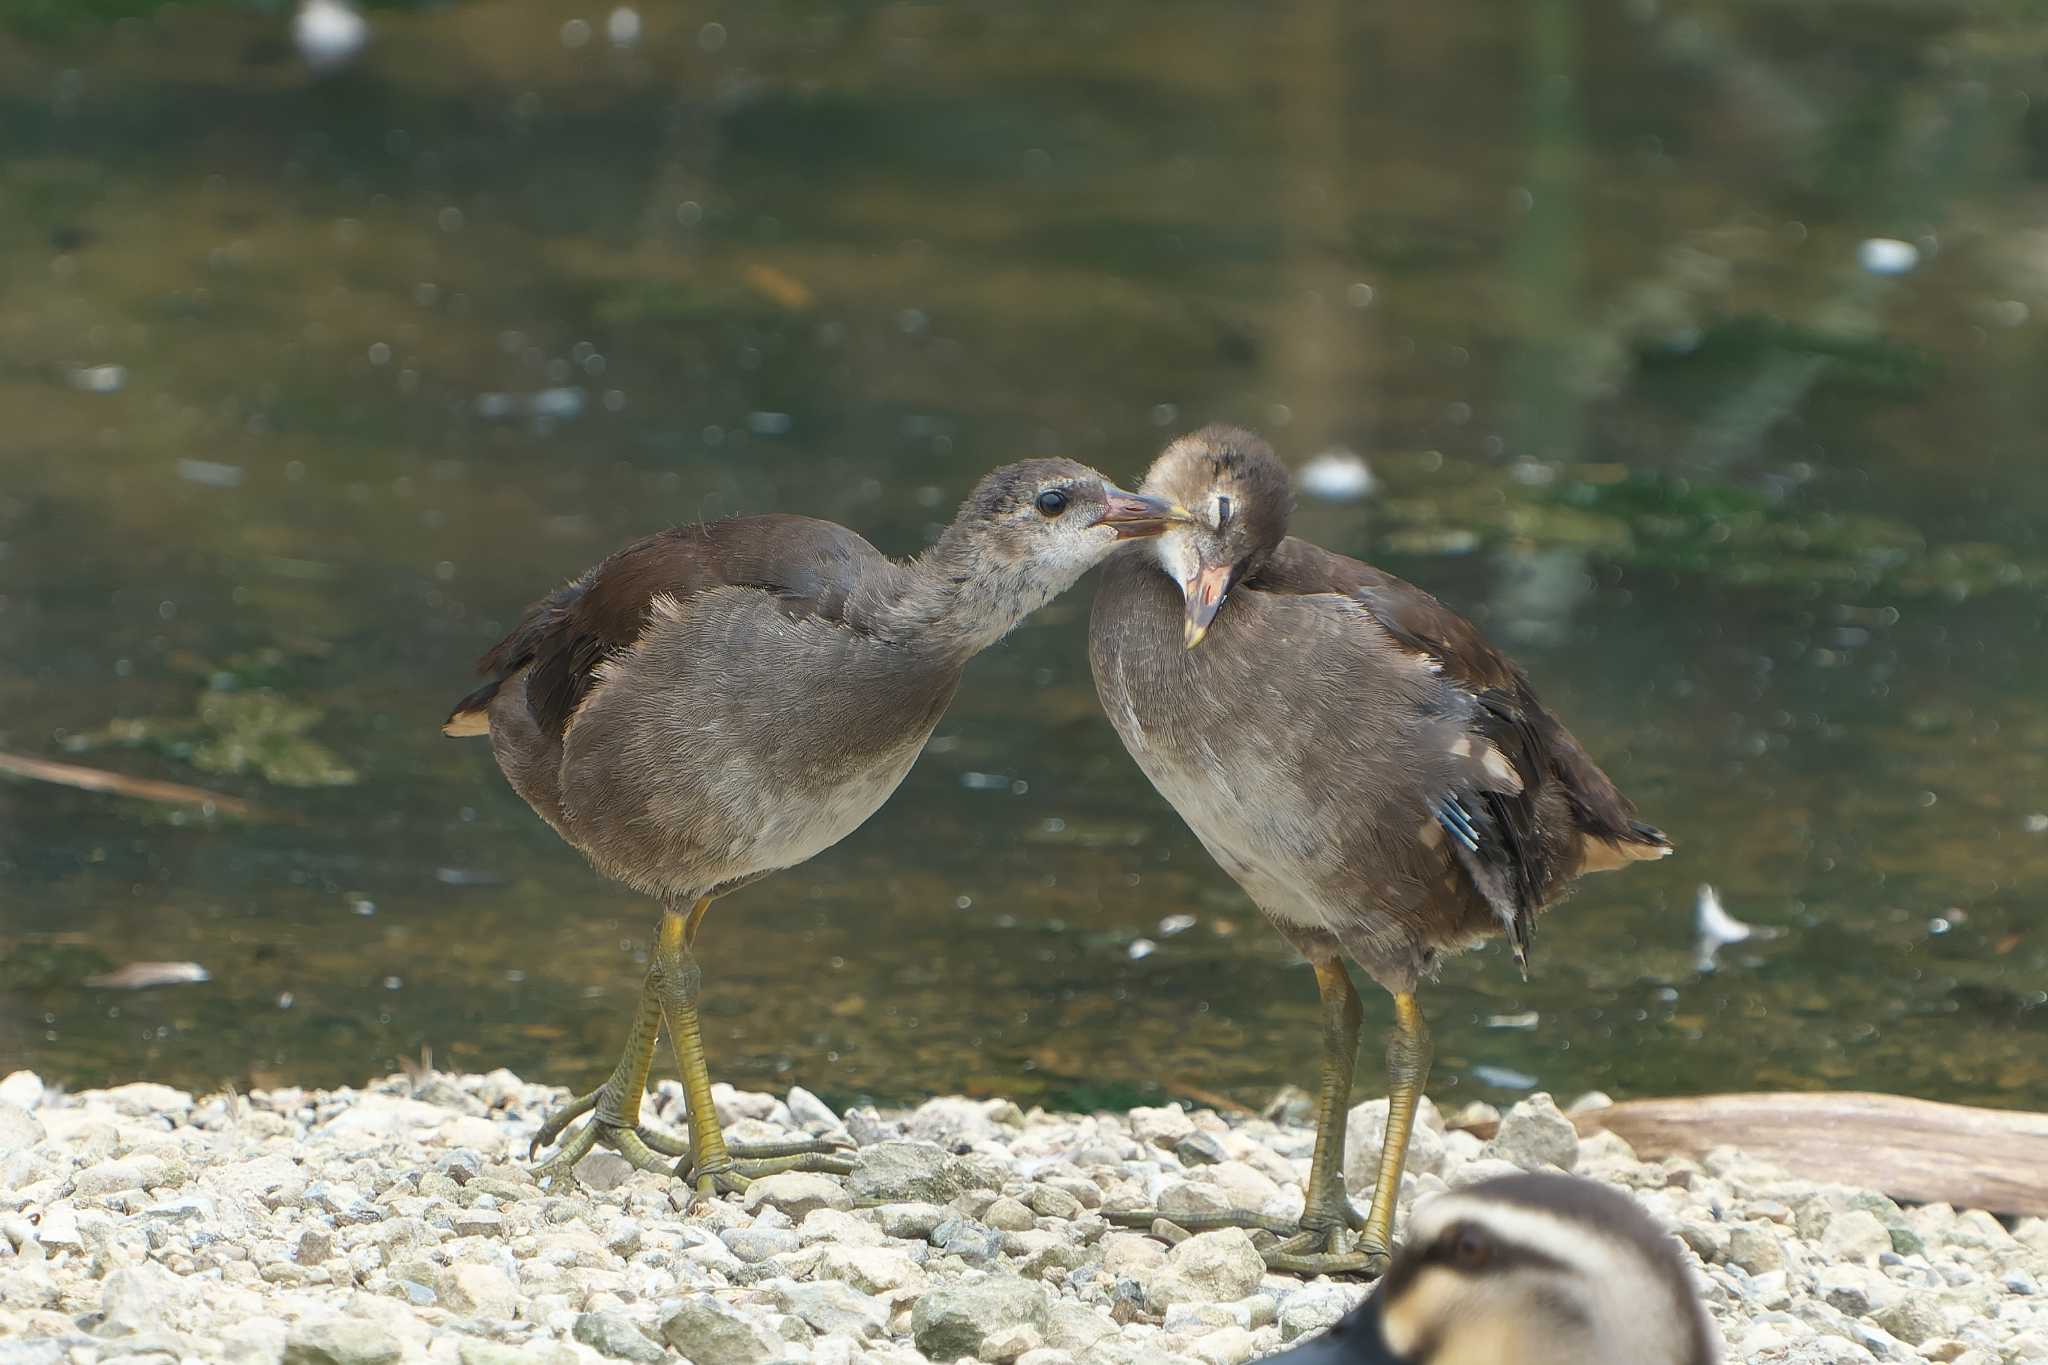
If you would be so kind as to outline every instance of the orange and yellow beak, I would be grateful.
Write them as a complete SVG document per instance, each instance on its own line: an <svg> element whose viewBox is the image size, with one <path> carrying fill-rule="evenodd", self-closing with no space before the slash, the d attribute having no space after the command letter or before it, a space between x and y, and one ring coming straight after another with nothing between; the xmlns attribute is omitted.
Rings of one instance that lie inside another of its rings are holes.
<svg viewBox="0 0 2048 1365"><path fill-rule="evenodd" d="M1184 632L1184 647L1192 650L1203 641L1230 588L1232 565L1222 564L1202 566L1192 580L1182 584L1186 605Z"/></svg>
<svg viewBox="0 0 2048 1365"><path fill-rule="evenodd" d="M1106 486L1107 501L1103 511L1090 526L1110 526L1118 540L1126 540L1156 536L1165 530L1169 522L1184 518L1185 514L1173 503L1154 496L1127 492L1112 486Z"/></svg>

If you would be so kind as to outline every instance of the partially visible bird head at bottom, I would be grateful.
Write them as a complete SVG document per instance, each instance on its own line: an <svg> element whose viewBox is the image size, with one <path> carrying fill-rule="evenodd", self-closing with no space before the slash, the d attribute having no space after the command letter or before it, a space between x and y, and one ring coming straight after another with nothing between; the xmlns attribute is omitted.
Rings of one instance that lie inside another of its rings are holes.
<svg viewBox="0 0 2048 1365"><path fill-rule="evenodd" d="M1716 1365L1718 1336L1701 1303L1677 1246L1625 1193L1590 1180L1562 1175L1522 1174L1489 1180L1433 1199L1417 1210L1389 1271L1367 1300L1327 1332L1267 1359L1262 1365Z"/></svg>
<svg viewBox="0 0 2048 1365"><path fill-rule="evenodd" d="M1205 635L1233 586L1260 568L1285 536L1294 501L1288 471L1264 439L1245 429L1215 425L1177 439L1154 461L1142 485L1143 492L1173 504L1175 520L1158 542L1157 552L1162 569L1179 585L1188 604L1184 641L1192 649Z"/></svg>

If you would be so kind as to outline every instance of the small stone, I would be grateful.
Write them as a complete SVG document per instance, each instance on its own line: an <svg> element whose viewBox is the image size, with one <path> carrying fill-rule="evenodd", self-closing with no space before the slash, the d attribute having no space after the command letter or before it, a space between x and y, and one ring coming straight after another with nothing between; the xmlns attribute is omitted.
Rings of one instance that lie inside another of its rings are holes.
<svg viewBox="0 0 2048 1365"><path fill-rule="evenodd" d="M504 1216L496 1211L479 1208L469 1208L459 1212L452 1217L452 1229L457 1236L495 1237L502 1234L504 1227Z"/></svg>
<svg viewBox="0 0 2048 1365"><path fill-rule="evenodd" d="M1902 1342L1917 1346L1946 1335L1949 1324L1933 1303L1919 1295L1909 1293L1898 1300L1879 1309L1871 1315L1873 1321Z"/></svg>
<svg viewBox="0 0 2048 1365"><path fill-rule="evenodd" d="M762 1365L788 1356L788 1346L765 1322L704 1294L686 1299L662 1322L662 1339L697 1365Z"/></svg>
<svg viewBox="0 0 2048 1365"><path fill-rule="evenodd" d="M1104 1273L1116 1278L1145 1279L1165 1264L1167 1248L1155 1239L1133 1232L1118 1231L1105 1234L1100 1243Z"/></svg>
<svg viewBox="0 0 2048 1365"><path fill-rule="evenodd" d="M1172 1249L1147 1288L1147 1302L1158 1312L1178 1303L1230 1301L1243 1298L1258 1288L1265 1271L1264 1262L1248 1234L1243 1229L1230 1228L1193 1235Z"/></svg>
<svg viewBox="0 0 2048 1365"><path fill-rule="evenodd" d="M1019 1345L1019 1328L1028 1328L1040 1338L1048 1325L1049 1299L1041 1285L1013 1276L991 1276L978 1281L962 1280L932 1289L919 1298L912 1312L912 1335L919 1350L935 1361L955 1361L964 1356L993 1361L998 1357L983 1352L1004 1349ZM1013 1354L1022 1354L1043 1341L1022 1347Z"/></svg>
<svg viewBox="0 0 2048 1365"><path fill-rule="evenodd" d="M880 1300L860 1293L841 1281L828 1280L811 1282L779 1281L772 1288L778 1307L800 1319L820 1334L872 1338L884 1334L889 1314L888 1306Z"/></svg>
<svg viewBox="0 0 2048 1365"><path fill-rule="evenodd" d="M925 1281L925 1273L907 1253L891 1248L829 1247L824 1249L814 1274L816 1278L842 1280L865 1293L884 1295L921 1288Z"/></svg>
<svg viewBox="0 0 2048 1365"><path fill-rule="evenodd" d="M791 1219L799 1221L814 1209L825 1208L843 1211L853 1208L853 1198L839 1182L825 1175L798 1171L786 1171L755 1180L748 1188L742 1200L742 1208L751 1213L766 1205L775 1207Z"/></svg>
<svg viewBox="0 0 2048 1365"><path fill-rule="evenodd" d="M857 1166L847 1180L847 1192L853 1201L864 1205L909 1202L945 1203L970 1188L970 1179L964 1167L941 1148L928 1142L886 1141L861 1149Z"/></svg>
<svg viewBox="0 0 2048 1365"><path fill-rule="evenodd" d="M1893 1251L1892 1236L1873 1213L1860 1209L1835 1215L1829 1220L1820 1240L1821 1251L1827 1258L1874 1265L1879 1255Z"/></svg>
<svg viewBox="0 0 2048 1365"><path fill-rule="evenodd" d="M92 1198L120 1191L143 1188L161 1182L163 1163L153 1158L140 1158L100 1162L79 1171L74 1178L73 1192L80 1198Z"/></svg>
<svg viewBox="0 0 2048 1365"><path fill-rule="evenodd" d="M236 1322L221 1331L220 1365L280 1365L284 1358L289 1330L284 1322L268 1318L255 1318Z"/></svg>
<svg viewBox="0 0 2048 1365"><path fill-rule="evenodd" d="M1869 1315L1877 1307L1888 1301L1895 1292L1889 1281L1877 1272L1860 1265L1833 1264L1820 1267L1816 1275L1815 1288L1822 1301L1844 1313L1859 1317Z"/></svg>
<svg viewBox="0 0 2048 1365"><path fill-rule="evenodd" d="M1739 1224L1729 1228L1727 1260L1754 1277L1785 1268L1786 1257L1778 1235L1768 1224L1756 1222Z"/></svg>
<svg viewBox="0 0 2048 1365"><path fill-rule="evenodd" d="M1048 1184L1033 1185L1024 1201L1030 1211L1038 1216L1064 1220L1071 1220L1081 1216L1084 1207L1081 1200L1073 1194Z"/></svg>
<svg viewBox="0 0 2048 1365"><path fill-rule="evenodd" d="M1331 1327L1355 1306L1359 1293L1336 1284L1310 1284L1288 1295L1279 1305L1277 1317L1282 1342L1290 1342Z"/></svg>
<svg viewBox="0 0 2048 1365"><path fill-rule="evenodd" d="M1213 1184L1188 1180L1171 1182L1161 1189L1153 1206L1160 1215L1169 1220L1190 1216L1221 1214L1230 1210L1230 1202L1224 1191Z"/></svg>
<svg viewBox="0 0 2048 1365"><path fill-rule="evenodd" d="M465 1263L451 1267L439 1277L437 1291L442 1301L456 1312L492 1320L510 1319L515 1316L518 1294L517 1288L504 1270L489 1264Z"/></svg>
<svg viewBox="0 0 2048 1365"><path fill-rule="evenodd" d="M574 1181L580 1188L597 1193L607 1193L622 1187L633 1175L636 1168L622 1156L610 1151L594 1150L580 1159L573 1168Z"/></svg>
<svg viewBox="0 0 2048 1365"><path fill-rule="evenodd" d="M1213 1165L1229 1159L1226 1151L1215 1136L1206 1132L1192 1131L1174 1143L1173 1150L1184 1166Z"/></svg>
<svg viewBox="0 0 2048 1365"><path fill-rule="evenodd" d="M83 1245L76 1212L69 1204L56 1204L45 1210L36 1228L36 1240L44 1247L51 1250L81 1249Z"/></svg>
<svg viewBox="0 0 2048 1365"><path fill-rule="evenodd" d="M793 1086L788 1093L785 1103L796 1122L805 1127L829 1131L838 1129L841 1125L838 1115L816 1095L801 1086Z"/></svg>
<svg viewBox="0 0 2048 1365"><path fill-rule="evenodd" d="M718 1234L725 1246L742 1262L758 1263L777 1255L796 1252L801 1244L799 1235L794 1229L772 1229L756 1227L728 1228Z"/></svg>
<svg viewBox="0 0 2048 1365"><path fill-rule="evenodd" d="M942 1224L932 1233L930 1241L935 1248L959 1256L971 1266L986 1266L1000 1259L1003 1247L1002 1233L972 1219L954 1218Z"/></svg>
<svg viewBox="0 0 2048 1365"><path fill-rule="evenodd" d="M1069 1300L1059 1299L1052 1302L1048 1317L1047 1342L1049 1348L1078 1355L1088 1352L1105 1339L1116 1335L1117 1327L1106 1318L1084 1305Z"/></svg>
<svg viewBox="0 0 2048 1365"><path fill-rule="evenodd" d="M1257 1345L1250 1331L1238 1325L1227 1325L1195 1337L1190 1345L1191 1354L1208 1365L1243 1365L1257 1353Z"/></svg>
<svg viewBox="0 0 2048 1365"><path fill-rule="evenodd" d="M1075 1356L1069 1351L1047 1346L1025 1352L1017 1358L1016 1365L1076 1365Z"/></svg>
<svg viewBox="0 0 2048 1365"><path fill-rule="evenodd" d="M1579 1138L1571 1120L1559 1111L1550 1095L1540 1092L1515 1104L1503 1117L1495 1137L1482 1148L1482 1156L1508 1161L1521 1169L1533 1172L1552 1168L1571 1172L1577 1164Z"/></svg>
<svg viewBox="0 0 2048 1365"><path fill-rule="evenodd" d="M114 1269L103 1282L101 1295L102 1331L110 1336L158 1330L164 1326L164 1316L168 1310L191 1297L191 1286L154 1261Z"/></svg>
<svg viewBox="0 0 2048 1365"><path fill-rule="evenodd" d="M35 1072L24 1070L17 1070L0 1079L0 1102L32 1112L40 1105L45 1093L45 1084Z"/></svg>
<svg viewBox="0 0 2048 1365"><path fill-rule="evenodd" d="M991 1227L1008 1231L1024 1231L1036 1227L1036 1219L1030 1208L1017 1199L1005 1196L994 1201L982 1217L982 1221Z"/></svg>
<svg viewBox="0 0 2048 1365"><path fill-rule="evenodd" d="M0 1159L34 1146L45 1139L46 1131L42 1123L24 1107L0 1099Z"/></svg>
<svg viewBox="0 0 2048 1365"><path fill-rule="evenodd" d="M287 1155L274 1154L231 1165L211 1168L201 1183L235 1202L255 1202L270 1210L298 1202L306 1192L308 1181L305 1171Z"/></svg>
<svg viewBox="0 0 2048 1365"><path fill-rule="evenodd" d="M888 1237L921 1240L928 1239L935 1229L953 1216L951 1211L938 1204L922 1202L885 1203L875 1210L881 1230Z"/></svg>
<svg viewBox="0 0 2048 1365"><path fill-rule="evenodd" d="M615 1310L578 1313L571 1332L574 1339L607 1357L656 1365L669 1359L667 1351L638 1326L627 1314Z"/></svg>
<svg viewBox="0 0 2048 1365"><path fill-rule="evenodd" d="M397 1337L383 1326L360 1318L342 1317L300 1324L291 1329L285 1343L282 1365L380 1365L401 1359L402 1347Z"/></svg>
<svg viewBox="0 0 2048 1365"><path fill-rule="evenodd" d="M1178 1103L1156 1108L1133 1108L1127 1117L1133 1134L1139 1141L1157 1147L1170 1149L1178 1142L1196 1132L1192 1122Z"/></svg>

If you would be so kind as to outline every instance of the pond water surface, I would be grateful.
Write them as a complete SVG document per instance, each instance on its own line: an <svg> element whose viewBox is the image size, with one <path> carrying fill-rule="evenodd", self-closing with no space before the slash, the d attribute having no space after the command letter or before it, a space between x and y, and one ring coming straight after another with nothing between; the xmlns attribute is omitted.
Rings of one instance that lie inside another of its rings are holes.
<svg viewBox="0 0 2048 1365"><path fill-rule="evenodd" d="M483 746L437 733L475 658L533 597L629 539L678 520L780 508L846 521L892 553L917 549L985 468L1054 451L1133 478L1170 435L1214 418L1261 426L1291 461L1348 449L1372 465L1371 497L1304 503L1297 530L1422 582L1505 643L1680 856L1592 881L1544 922L1527 982L1497 947L1454 961L1430 990L1439 1098L1845 1086L2048 1107L2048 634L2048 461L2048 41L2034 3L1244 3L647 5L630 46L609 40L610 6L499 0L372 11L377 38L353 69L314 80L290 52L281 14L230 5L0 6L0 749L211 788L260 807L252 821L0 777L0 1060L67 1083L350 1084L414 1058L586 1085L615 1057L656 911L593 874L504 787ZM1087 584L978 661L938 736L891 804L844 844L717 907L702 944L713 1074L739 1084L891 1099L962 1090L1072 1106L1220 1095L1249 1104L1315 1074L1313 983L1130 763L1096 707L1084 654ZM1740 918L1779 931L1696 961L1694 897L1707 881ZM130 961L197 961L211 980L133 992L83 984Z"/></svg>

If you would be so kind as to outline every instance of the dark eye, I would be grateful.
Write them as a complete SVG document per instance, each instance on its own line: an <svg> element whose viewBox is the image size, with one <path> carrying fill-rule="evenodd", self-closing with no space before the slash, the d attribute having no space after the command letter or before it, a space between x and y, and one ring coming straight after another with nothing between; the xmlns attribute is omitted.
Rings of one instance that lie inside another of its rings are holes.
<svg viewBox="0 0 2048 1365"><path fill-rule="evenodd" d="M1232 508L1232 501L1230 497L1218 495L1217 504L1217 519L1219 527L1228 522Z"/></svg>
<svg viewBox="0 0 2048 1365"><path fill-rule="evenodd" d="M1474 1272L1484 1269L1491 1259L1491 1246L1483 1235L1476 1228L1464 1227L1457 1230L1450 1239L1448 1250L1451 1264L1463 1272Z"/></svg>
<svg viewBox="0 0 2048 1365"><path fill-rule="evenodd" d="M1049 489L1040 493L1035 500L1035 505L1038 511L1048 517L1057 517L1068 507L1069 499L1066 493L1057 489Z"/></svg>

